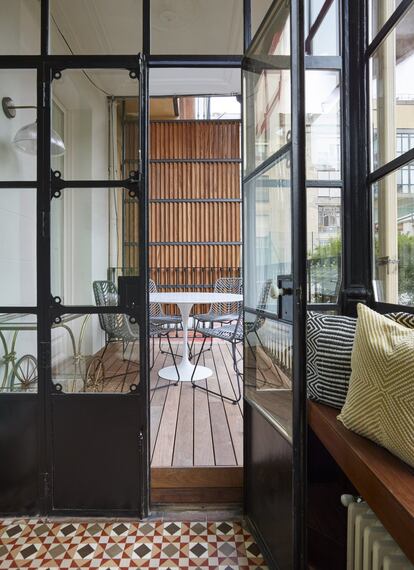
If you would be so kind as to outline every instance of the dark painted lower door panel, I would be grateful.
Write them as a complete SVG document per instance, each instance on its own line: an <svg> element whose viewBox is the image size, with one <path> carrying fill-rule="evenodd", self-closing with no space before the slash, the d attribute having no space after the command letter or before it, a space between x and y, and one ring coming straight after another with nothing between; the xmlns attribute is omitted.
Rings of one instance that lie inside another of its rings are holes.
<svg viewBox="0 0 414 570"><path fill-rule="evenodd" d="M139 433L140 429L138 397L133 395L89 395L57 395L52 397L53 469L53 508L57 510L114 512L119 511L129 511L138 513L140 509L140 469L141 465L140 456Z"/></svg>

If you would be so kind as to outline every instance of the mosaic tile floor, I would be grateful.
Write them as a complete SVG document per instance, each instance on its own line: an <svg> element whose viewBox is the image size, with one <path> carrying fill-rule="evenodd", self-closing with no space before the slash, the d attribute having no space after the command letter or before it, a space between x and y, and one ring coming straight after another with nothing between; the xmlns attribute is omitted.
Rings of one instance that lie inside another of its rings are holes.
<svg viewBox="0 0 414 570"><path fill-rule="evenodd" d="M166 570L198 569L203 570L258 570L267 568L257 546L249 532L240 523L234 522L89 522L52 522L37 520L0 521L0 570L21 568L38 570L79 568L104 570L123 568L162 568Z"/></svg>

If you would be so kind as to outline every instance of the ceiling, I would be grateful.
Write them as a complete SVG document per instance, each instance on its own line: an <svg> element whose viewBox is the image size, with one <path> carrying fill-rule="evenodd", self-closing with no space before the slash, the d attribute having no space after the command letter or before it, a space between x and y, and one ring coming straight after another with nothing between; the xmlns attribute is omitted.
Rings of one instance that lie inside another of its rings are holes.
<svg viewBox="0 0 414 570"><path fill-rule="evenodd" d="M187 55L241 54L243 33L242 16L243 0L151 0L151 49L153 53ZM67 54L71 51L75 54L138 54L142 48L141 11L142 0L51 0L51 45L53 54ZM150 85L151 95L194 94L227 94L240 92L240 74L238 70L215 69L202 70L182 69L158 69L151 72ZM100 88L112 95L121 96L136 95L136 87L126 74L102 71L90 73ZM269 0L260 0L264 12Z"/></svg>

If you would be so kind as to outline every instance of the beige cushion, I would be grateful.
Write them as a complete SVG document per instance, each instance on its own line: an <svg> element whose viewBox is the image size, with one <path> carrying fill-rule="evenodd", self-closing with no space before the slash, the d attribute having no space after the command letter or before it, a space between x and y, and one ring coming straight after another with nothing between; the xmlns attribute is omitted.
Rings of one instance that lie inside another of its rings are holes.
<svg viewBox="0 0 414 570"><path fill-rule="evenodd" d="M375 312L360 303L358 309L358 319L351 363L352 370L348 394L343 408L338 418L347 428L378 443L403 460L414 467L414 331Z"/></svg>

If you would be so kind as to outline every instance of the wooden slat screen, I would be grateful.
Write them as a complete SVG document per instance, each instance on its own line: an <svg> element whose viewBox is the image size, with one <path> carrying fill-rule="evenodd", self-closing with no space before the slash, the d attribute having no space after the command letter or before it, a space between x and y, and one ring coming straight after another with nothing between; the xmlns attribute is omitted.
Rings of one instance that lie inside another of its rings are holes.
<svg viewBox="0 0 414 570"><path fill-rule="evenodd" d="M149 231L150 249L149 262L152 276L162 290L184 290L183 285L195 290L195 285L211 286L217 277L237 275L240 267L241 220L240 157L240 121L208 121L178 120L174 121L152 121L150 127L150 194ZM127 220L134 220L137 213L129 211L133 206L126 200L124 206L126 224L124 228L124 264L130 268L137 264L138 246L133 243L137 236ZM125 172L136 169L136 162L129 157L136 157L137 129L135 122L125 124ZM170 202L177 199L194 201L186 202ZM216 202L203 202L210 199L221 200ZM206 241L210 245L201 245Z"/></svg>

